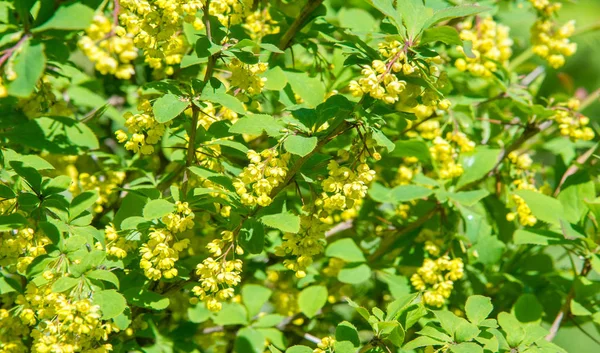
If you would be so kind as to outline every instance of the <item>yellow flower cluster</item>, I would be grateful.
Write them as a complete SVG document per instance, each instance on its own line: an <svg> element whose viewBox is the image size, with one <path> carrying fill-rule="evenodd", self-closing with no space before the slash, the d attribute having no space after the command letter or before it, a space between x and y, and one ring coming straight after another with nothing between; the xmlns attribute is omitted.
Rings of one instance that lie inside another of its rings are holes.
<svg viewBox="0 0 600 353"><path fill-rule="evenodd" d="M323 191L322 198L318 203L318 207L322 207L323 211L320 216L325 218L332 212L338 210L342 211L353 208L356 203L360 203L365 196L368 190L368 186L374 179L376 173L364 162L359 164L356 169L356 172L347 167L341 167L336 161L331 160L328 165L328 171L329 177L322 182Z"/></svg>
<svg viewBox="0 0 600 353"><path fill-rule="evenodd" d="M122 259L126 257L130 251L137 249L137 242L129 240L122 236L120 236L112 224L110 224L105 227L105 242L106 254L110 256L114 256L120 259ZM95 247L101 249L102 245L98 242Z"/></svg>
<svg viewBox="0 0 600 353"><path fill-rule="evenodd" d="M438 174L441 179L450 179L455 178L463 174L464 171L461 164L457 162L458 156L458 151L451 143L456 144L462 153L473 151L475 144L472 140L471 142L466 135L460 132L456 132L452 133L448 133L445 139L439 136L434 138L433 144L429 149L433 160L436 164Z"/></svg>
<svg viewBox="0 0 600 353"><path fill-rule="evenodd" d="M397 171L396 176L393 182L394 185L406 185L410 184L413 179L417 174L421 173L421 165L416 157L403 157L403 163L399 167Z"/></svg>
<svg viewBox="0 0 600 353"><path fill-rule="evenodd" d="M260 42L264 36L272 34L276 34L280 32L280 28L275 20L273 20L269 11L269 7L265 7L264 9L260 9L250 14L246 17L245 22L243 26L249 34L252 40Z"/></svg>
<svg viewBox="0 0 600 353"><path fill-rule="evenodd" d="M179 258L179 253L187 248L190 242L189 238L177 241L173 233L165 229L151 229L148 242L142 245L139 250L141 255L140 266L144 271L145 276L152 280L159 280L163 277L168 279L177 276L178 271L175 267L175 264Z"/></svg>
<svg viewBox="0 0 600 353"><path fill-rule="evenodd" d="M418 66L416 62L410 61L406 54L406 49L403 43L396 40L379 43L379 52L386 61L376 60L369 66L365 66L361 72L362 76L358 81L354 80L349 83L349 92L356 97L361 97L365 94L390 104L396 104L395 109L402 111L419 113L423 116L430 116L436 107L443 110L449 109L450 103L447 99L441 99L437 93L430 89L424 89L417 85L408 83L404 80L399 79L397 75L413 77L422 77L426 75L428 80L433 80L432 85L439 89L444 87L447 83L447 74L439 73L439 69L434 65L442 62L440 57L430 58L425 60L429 66ZM419 97L423 103L418 102Z"/></svg>
<svg viewBox="0 0 600 353"><path fill-rule="evenodd" d="M420 243L424 243L424 250L428 253L433 256L439 256L442 247L444 243L443 239L436 233L429 229L423 229L419 234L415 240L416 242Z"/></svg>
<svg viewBox="0 0 600 353"><path fill-rule="evenodd" d="M509 35L509 27L496 23L490 16L476 21L475 27L471 20L464 22L460 34L462 41L472 41L472 51L476 58L465 57L457 59L454 66L461 71L468 71L476 76L490 77L498 68L498 64L503 65L506 63L512 54L512 46L513 42ZM456 48L464 54L464 49L461 45Z"/></svg>
<svg viewBox="0 0 600 353"><path fill-rule="evenodd" d="M440 307L444 304L445 299L449 298L454 286L454 281L461 279L464 274L464 265L462 259L458 258L452 260L446 255L434 260L427 258L417 272L411 276L411 282L415 289L423 292L423 301L428 305L436 307Z"/></svg>
<svg viewBox="0 0 600 353"><path fill-rule="evenodd" d="M328 229L328 225L320 221L316 215L301 215L300 230L297 234L291 233L284 233L282 244L275 249L275 255L283 257L291 256L294 258L284 260L284 265L287 269L295 272L297 278L304 278L306 275L306 270L313 262L313 256L322 253L326 244L325 233Z"/></svg>
<svg viewBox="0 0 600 353"><path fill-rule="evenodd" d="M580 105L580 101L576 99L571 99L565 104L565 108L562 107L555 109L555 114L550 118L556 121L559 125L561 135L569 137L572 141L581 140L587 141L593 139L595 136L593 129L588 126L590 119L582 114L577 113Z"/></svg>
<svg viewBox="0 0 600 353"><path fill-rule="evenodd" d="M126 172L116 171L106 171L105 173L98 175L92 175L88 173L82 173L78 175L78 179L81 189L85 191L94 190L98 191L98 198L95 203L93 211L99 213L103 211L105 206L106 206L113 200L117 198L116 190L123 182L126 176Z"/></svg>
<svg viewBox="0 0 600 353"><path fill-rule="evenodd" d="M407 83L405 80L401 80L394 74L399 73L406 75L410 75L418 71L416 66L408 62L404 45L398 41L380 43L379 51L386 60L385 62L381 60L374 60L371 65L364 66L361 72L362 76L358 81L352 80L349 84L349 89L352 95L356 97L362 97L365 93L376 99L392 104L398 101L400 93L405 90Z"/></svg>
<svg viewBox="0 0 600 353"><path fill-rule="evenodd" d="M228 67L231 72L231 77L230 82L231 86L239 88L243 92L249 95L256 95L261 93L266 81L266 77L260 77L259 75L265 72L268 67L267 63L246 64L234 57L228 65Z"/></svg>
<svg viewBox="0 0 600 353"><path fill-rule="evenodd" d="M26 288L25 294L18 296L15 302L18 306L19 317L24 324L32 327L32 352L39 353L62 352L84 352L105 353L112 350L112 344L105 343L108 339L108 335L120 330L110 322L102 321L100 307L92 304L89 298L77 299L68 298L64 295L59 293L53 293L51 289L51 282L39 287L31 281Z"/></svg>
<svg viewBox="0 0 600 353"><path fill-rule="evenodd" d="M113 25L107 17L101 14L96 14L92 23L86 30L86 35L81 37L78 42L78 46L83 53L95 64L95 69L104 75L110 74L122 79L130 79L135 73L133 66L131 62L136 59L138 55L131 36L128 36L123 28L114 29Z"/></svg>
<svg viewBox="0 0 600 353"><path fill-rule="evenodd" d="M24 324L18 317L12 316L9 310L2 308L0 311L0 353L27 353L28 351L23 341L24 338L29 337L30 330L28 326Z"/></svg>
<svg viewBox="0 0 600 353"><path fill-rule="evenodd" d="M296 288L295 283L291 284L289 280L284 277L278 272L274 270L267 270L267 280L269 284L269 287L273 287L274 290L271 299L277 313L287 316L293 316L300 312L298 304L298 298L299 292Z"/></svg>
<svg viewBox="0 0 600 353"><path fill-rule="evenodd" d="M120 4L123 10L119 17L128 34L132 36L135 46L143 50L145 61L156 73L173 74L174 70L172 66L180 63L187 49L187 45L183 32L183 22L192 23L195 29L200 30L204 28L204 24L197 14L203 7L203 0L120 0Z"/></svg>
<svg viewBox="0 0 600 353"><path fill-rule="evenodd" d="M167 229L173 233L180 233L184 232L189 229L193 229L194 224L193 220L195 216L187 202L176 201L176 208L175 212L167 214L162 218L162 222L167 226Z"/></svg>
<svg viewBox="0 0 600 353"><path fill-rule="evenodd" d="M557 2L551 2L548 0L529 0L533 7L537 10L538 18L531 28L531 32L533 48L533 52L547 61L551 67L557 69L564 65L565 61L565 57L571 56L576 52L577 48L576 43L571 43L569 39L573 34L575 30L575 21L570 21L559 27L552 16L561 8L561 4Z"/></svg>
<svg viewBox="0 0 600 353"><path fill-rule="evenodd" d="M154 117L151 103L146 99L141 99L137 107L139 114L134 114L128 111L125 115L126 120L125 125L128 129L130 136L122 130L114 132L119 143L125 143L125 148L134 152L134 153L151 154L154 152L154 147L160 140L164 134L166 128L171 122L164 124L158 123Z"/></svg>
<svg viewBox="0 0 600 353"><path fill-rule="evenodd" d="M241 196L241 201L244 205L253 206L257 204L261 206L268 206L272 201L270 195L272 190L283 183L287 174L288 168L287 166L290 156L287 152L281 155L274 149L265 149L260 154L253 150L247 151L247 156L250 161L249 165L245 167L238 177L234 179L233 183L237 194Z"/></svg>
<svg viewBox="0 0 600 353"><path fill-rule="evenodd" d="M192 288L192 292L201 300L205 302L208 309L215 312L221 310L222 306L222 302L234 297L234 287L238 285L241 281L241 275L243 263L241 259L227 260L227 255L230 250L234 248L233 239L233 232L229 231L222 231L222 239L215 239L206 246L212 256L207 258L197 265L196 270L196 275L198 275L200 284ZM243 254L243 251L238 245L234 251L239 255Z"/></svg>
<svg viewBox="0 0 600 353"><path fill-rule="evenodd" d="M16 264L16 270L23 274L36 257L46 254L45 246L50 244L51 240L41 232L36 232L31 228L24 228L20 229L16 229L6 232L0 232L0 266L6 267L11 270Z"/></svg>
<svg viewBox="0 0 600 353"><path fill-rule="evenodd" d="M519 154L516 152L512 152L508 155L508 159L514 167L514 173L517 175L518 179L514 180L513 183L517 190L529 190L537 192L539 190L535 187L533 178L529 170L532 164L532 160L528 154ZM516 212L511 212L506 215L506 219L513 222L516 218L522 226L534 226L537 222L537 218L533 215L531 210L523 198L515 194L514 193L511 197L516 206Z"/></svg>
<svg viewBox="0 0 600 353"><path fill-rule="evenodd" d="M317 344L317 348L313 349L313 353L330 353L334 352L334 345L336 341L333 337L329 336L322 338L321 342Z"/></svg>
<svg viewBox="0 0 600 353"><path fill-rule="evenodd" d="M242 23L244 18L250 14L253 4L253 0L211 0L209 10L209 14L216 17L222 25L229 27L229 26Z"/></svg>

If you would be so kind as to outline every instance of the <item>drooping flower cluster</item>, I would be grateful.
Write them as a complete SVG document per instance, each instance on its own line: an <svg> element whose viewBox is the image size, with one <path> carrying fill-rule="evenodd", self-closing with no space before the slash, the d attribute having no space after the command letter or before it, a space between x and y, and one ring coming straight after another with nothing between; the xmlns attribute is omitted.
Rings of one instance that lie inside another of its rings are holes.
<svg viewBox="0 0 600 353"><path fill-rule="evenodd" d="M320 217L326 217L331 213L335 211L341 211L355 207L355 203L360 203L365 196L368 190L368 186L374 180L375 172L365 163L360 163L356 168L356 172L345 166L340 166L336 161L331 160L327 166L329 177L322 182L323 192L320 206L324 209Z"/></svg>
<svg viewBox="0 0 600 353"><path fill-rule="evenodd" d="M116 257L122 259L126 257L129 253L137 248L137 241L127 240L126 237L119 235L117 231L111 223L105 227L105 247L107 255ZM102 244L97 243L95 248L102 248Z"/></svg>
<svg viewBox="0 0 600 353"><path fill-rule="evenodd" d="M274 149L265 149L260 154L253 150L247 151L247 156L250 161L249 165L245 167L238 177L234 179L233 184L244 205L253 206L257 204L261 206L268 206L272 201L270 195L273 190L284 182L288 169L287 165L290 157L288 153L280 154Z"/></svg>
<svg viewBox="0 0 600 353"><path fill-rule="evenodd" d="M243 92L250 96L260 94L266 82L266 78L258 76L266 71L268 67L266 63L248 64L244 63L235 57L231 61L228 66L231 72L231 81L230 79L231 86L239 88Z"/></svg>
<svg viewBox="0 0 600 353"><path fill-rule="evenodd" d="M116 190L123 182L126 176L125 172L109 170L105 172L97 174L82 173L78 175L78 178L80 187L83 191L96 190L98 193L98 198L95 203L93 211L97 213L102 212L105 206L109 205L110 202L117 198L115 194Z"/></svg>
<svg viewBox="0 0 600 353"><path fill-rule="evenodd" d="M253 12L246 17L245 22L243 26L248 32L252 40L260 42L264 36L279 33L280 29L277 21L273 20L269 11L269 7L265 7L264 9L259 9Z"/></svg>
<svg viewBox="0 0 600 353"><path fill-rule="evenodd" d="M321 339L320 343L317 344L317 348L313 349L313 353L330 353L334 352L334 346L336 341L332 336L328 336Z"/></svg>
<svg viewBox="0 0 600 353"><path fill-rule="evenodd" d="M229 231L223 231L221 239L215 239L206 246L212 256L205 259L197 265L195 273L199 278L199 285L192 288L192 292L201 300L206 303L207 308L212 311L220 311L222 307L222 303L234 297L234 287L240 283L243 263L240 259L227 260L228 253L235 247L235 253L239 255L243 254L241 247L233 245L233 232ZM193 303L198 300L191 299Z"/></svg>
<svg viewBox="0 0 600 353"><path fill-rule="evenodd" d="M429 229L423 229L419 234L415 240L415 242L424 244L424 250L432 256L439 256L442 247L444 243L443 238L439 237L437 233Z"/></svg>
<svg viewBox="0 0 600 353"><path fill-rule="evenodd" d="M517 190L529 190L539 192L534 183L533 174L531 170L532 160L528 154L519 154L516 152L512 152L508 155L508 159L511 164L512 169L511 171L515 176L513 183ZM512 194L511 197L516 206L516 212L507 213L506 218L509 221L514 221L516 218L522 226L534 226L537 222L537 218L533 215L531 210L523 198L516 194Z"/></svg>
<svg viewBox="0 0 600 353"><path fill-rule="evenodd" d="M253 4L253 0L211 0L209 10L209 14L216 17L222 25L229 27L230 26L242 23L243 19L251 13Z"/></svg>
<svg viewBox="0 0 600 353"><path fill-rule="evenodd" d="M5 232L0 232L0 265L10 270L16 270L23 273L36 257L46 254L45 246L50 244L51 240L47 236L41 232L37 232L30 228L23 228L21 229L15 229Z"/></svg>
<svg viewBox="0 0 600 353"><path fill-rule="evenodd" d="M316 215L302 215L300 222L300 230L297 234L291 233L285 233L283 236L283 241L281 245L276 248L275 253L277 256L286 257L290 256L294 258L284 260L284 266L288 269L295 272L297 278L304 278L306 275L306 269L313 263L313 256L322 253L326 244L325 233L328 229L328 225L320 221Z"/></svg>
<svg viewBox="0 0 600 353"><path fill-rule="evenodd" d="M476 76L490 77L498 68L498 64L503 65L506 63L512 54L512 46L513 42L509 35L509 27L497 23L490 17L486 17L475 21L475 26L471 20L464 22L460 34L462 41L472 41L472 52L475 57L471 58L467 56L456 60L455 65L460 71L468 71ZM460 46L456 49L464 53L464 48Z"/></svg>
<svg viewBox="0 0 600 353"><path fill-rule="evenodd" d="M4 308L0 308L0 353L27 353L28 351L23 341L23 339L30 336L30 330L28 326L23 323L21 319L15 316L8 310Z"/></svg>
<svg viewBox="0 0 600 353"><path fill-rule="evenodd" d="M529 0L533 7L537 10L538 18L531 28L531 41L533 45L533 52L547 61L551 67L557 69L564 65L565 61L565 57L571 56L577 51L577 44L570 41L569 37L572 36L575 30L575 20L569 21L561 26L557 24L553 17L556 12L561 8L561 4L557 2L552 2L548 0Z"/></svg>
<svg viewBox="0 0 600 353"><path fill-rule="evenodd" d="M473 150L475 146L474 142L470 141L466 135L460 132L448 132L445 139L439 136L438 136L433 140L433 144L429 149L432 159L435 163L439 177L443 179L450 179L455 178L463 174L464 171L462 165L458 161L458 150L452 145L454 144L459 148L461 153L469 152Z"/></svg>
<svg viewBox="0 0 600 353"><path fill-rule="evenodd" d="M89 298L72 299L60 293L55 293L51 291L52 282L39 286L31 281L26 288L25 294L18 295L15 302L19 307L19 317L22 323L31 327L32 347L32 352L40 353L59 352L85 352L106 353L112 350L112 344L106 343L109 334L119 331L117 327L110 322L101 320L101 314L99 305L94 305Z"/></svg>
<svg viewBox="0 0 600 353"><path fill-rule="evenodd" d="M158 73L170 75L174 72L173 65L179 64L187 49L187 43L182 32L184 22L191 23L198 30L203 29L204 25L201 19L197 14L203 8L203 1L199 0L184 1L180 0L119 0L122 11L119 17L128 35L132 36L135 46L143 50L145 62Z"/></svg>
<svg viewBox="0 0 600 353"><path fill-rule="evenodd" d="M464 264L461 258L451 259L446 255L434 260L427 258L424 261L422 267L419 268L416 273L412 275L410 280L415 289L423 292L423 301L428 305L436 307L440 307L445 303L445 299L449 298L454 287L454 282L462 278L464 273Z"/></svg>
<svg viewBox="0 0 600 353"><path fill-rule="evenodd" d="M115 135L119 143L125 143L125 148L134 152L134 153L151 154L154 152L154 147L160 140L164 134L166 128L171 122L163 124L156 121L153 114L152 106L149 100L145 99L141 99L138 104L137 110L141 113L135 114L128 112L125 115L126 120L125 125L128 129L128 134L122 130L115 131Z"/></svg>
<svg viewBox="0 0 600 353"><path fill-rule="evenodd" d="M187 203L177 201L175 212L169 213L162 218L162 222L166 225L166 229L157 228L152 229L149 235L149 239L147 243L142 244L139 251L142 258L140 261L140 266L148 278L154 280L158 280L162 277L169 279L178 275L178 270L174 267L179 258L179 254L189 246L190 240L188 239L177 240L176 234L193 228L194 224L193 220L194 215Z"/></svg>
<svg viewBox="0 0 600 353"><path fill-rule="evenodd" d="M577 112L579 110L580 102L578 99L570 99L567 103L555 109L555 114L549 118L558 123L561 135L569 137L572 141L581 140L587 141L591 140L595 137L595 133L591 127L587 126L590 122L589 118Z"/></svg>
<svg viewBox="0 0 600 353"><path fill-rule="evenodd" d="M92 23L86 30L86 35L81 37L78 42L78 46L83 53L95 64L95 69L104 75L110 74L122 79L130 79L135 73L133 66L131 62L137 58L138 54L131 36L126 34L122 27L112 27L114 26L107 17L101 14L96 14Z"/></svg>

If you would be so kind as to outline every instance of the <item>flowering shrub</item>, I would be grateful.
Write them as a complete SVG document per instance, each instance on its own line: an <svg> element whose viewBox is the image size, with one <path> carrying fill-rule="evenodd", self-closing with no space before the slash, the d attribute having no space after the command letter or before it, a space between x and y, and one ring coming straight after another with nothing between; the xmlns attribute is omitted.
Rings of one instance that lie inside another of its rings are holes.
<svg viewBox="0 0 600 353"><path fill-rule="evenodd" d="M0 353L213 352L261 353L442 352L566 352L552 340L566 327L577 327L596 340L600 318L600 259L598 229L600 202L596 197L595 126L582 112L599 97L596 93L567 96L554 91L539 93L540 82L560 69L577 50L575 22L558 16L562 3L552 0L462 1L381 0L366 1L130 0L52 1L0 1ZM529 42L511 38L511 27L500 19L508 8L531 15Z"/></svg>

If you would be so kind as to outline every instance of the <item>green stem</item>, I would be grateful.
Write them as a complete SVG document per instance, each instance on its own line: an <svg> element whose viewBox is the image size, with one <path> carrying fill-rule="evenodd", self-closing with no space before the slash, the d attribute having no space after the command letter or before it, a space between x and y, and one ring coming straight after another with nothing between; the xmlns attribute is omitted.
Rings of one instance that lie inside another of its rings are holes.
<svg viewBox="0 0 600 353"><path fill-rule="evenodd" d="M509 64L508 69L510 71L514 70L519 66L534 56L534 53L532 48L528 48L519 55L512 60Z"/></svg>
<svg viewBox="0 0 600 353"><path fill-rule="evenodd" d="M183 180L181 190L182 198L185 199L187 195L187 191L189 179L189 168L194 160L195 154L195 142L197 131L199 111L199 108L192 103L192 119L188 145L187 155L185 169L184 167Z"/></svg>

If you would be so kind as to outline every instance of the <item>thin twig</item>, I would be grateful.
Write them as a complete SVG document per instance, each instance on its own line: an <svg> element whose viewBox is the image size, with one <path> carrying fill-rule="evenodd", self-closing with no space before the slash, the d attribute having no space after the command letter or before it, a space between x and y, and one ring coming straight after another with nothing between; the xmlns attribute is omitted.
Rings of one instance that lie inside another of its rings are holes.
<svg viewBox="0 0 600 353"><path fill-rule="evenodd" d="M306 4L299 15L294 21L282 37L279 43L278 48L283 51L287 49L291 44L297 33L306 25L306 21L311 14L323 3L323 0L309 0Z"/></svg>
<svg viewBox="0 0 600 353"><path fill-rule="evenodd" d="M31 35L27 34L20 38L20 39L14 46L6 50L0 59L0 68L10 57L30 36Z"/></svg>
<svg viewBox="0 0 600 353"><path fill-rule="evenodd" d="M587 258L586 258L582 269L580 275L574 278L573 283L564 303L561 309L554 320L549 333L545 338L548 341L552 341L555 337L559 330L565 316L568 316L570 313L570 306L573 299L575 295L575 281L580 277L585 277L590 272L591 268L591 261Z"/></svg>

